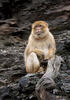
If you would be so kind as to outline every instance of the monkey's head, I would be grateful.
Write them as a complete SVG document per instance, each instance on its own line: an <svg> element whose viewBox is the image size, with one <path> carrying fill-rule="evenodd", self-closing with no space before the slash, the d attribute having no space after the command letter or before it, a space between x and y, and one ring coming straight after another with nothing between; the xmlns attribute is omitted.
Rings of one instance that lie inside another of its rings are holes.
<svg viewBox="0 0 70 100"><path fill-rule="evenodd" d="M45 37L48 33L49 29L48 31L48 24L44 21L37 21L33 23L32 28L32 33L34 37L35 35L35 38L41 38Z"/></svg>

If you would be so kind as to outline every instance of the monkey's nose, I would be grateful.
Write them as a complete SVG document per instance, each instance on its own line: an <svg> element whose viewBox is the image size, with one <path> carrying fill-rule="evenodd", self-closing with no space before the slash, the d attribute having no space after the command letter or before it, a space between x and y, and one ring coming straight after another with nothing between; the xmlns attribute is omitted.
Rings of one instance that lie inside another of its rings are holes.
<svg viewBox="0 0 70 100"><path fill-rule="evenodd" d="M40 29L42 28L38 27L35 29L39 32L42 30Z"/></svg>
<svg viewBox="0 0 70 100"><path fill-rule="evenodd" d="M41 30L37 30L37 32L41 32Z"/></svg>
<svg viewBox="0 0 70 100"><path fill-rule="evenodd" d="M36 32L41 32L41 29L37 29Z"/></svg>

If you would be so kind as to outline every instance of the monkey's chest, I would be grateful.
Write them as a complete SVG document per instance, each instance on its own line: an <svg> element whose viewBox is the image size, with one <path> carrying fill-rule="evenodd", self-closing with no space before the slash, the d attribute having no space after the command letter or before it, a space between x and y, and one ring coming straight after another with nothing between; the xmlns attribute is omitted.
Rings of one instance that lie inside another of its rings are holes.
<svg viewBox="0 0 70 100"><path fill-rule="evenodd" d="M35 48L40 49L45 50L43 49L48 49L48 43L44 42L39 42L41 43L34 43L36 44L32 46Z"/></svg>

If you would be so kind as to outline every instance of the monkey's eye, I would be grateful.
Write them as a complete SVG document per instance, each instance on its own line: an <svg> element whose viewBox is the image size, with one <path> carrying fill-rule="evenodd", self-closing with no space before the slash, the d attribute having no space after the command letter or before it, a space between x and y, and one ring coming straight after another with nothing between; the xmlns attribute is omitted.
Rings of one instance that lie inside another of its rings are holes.
<svg viewBox="0 0 70 100"><path fill-rule="evenodd" d="M41 25L37 25L36 24L35 29L39 27L39 28L43 28L44 27L40 24Z"/></svg>
<svg viewBox="0 0 70 100"><path fill-rule="evenodd" d="M44 26L43 25L39 25L40 28L44 28Z"/></svg>
<svg viewBox="0 0 70 100"><path fill-rule="evenodd" d="M36 29L38 26L35 26Z"/></svg>
<svg viewBox="0 0 70 100"><path fill-rule="evenodd" d="M42 27L41 23L39 26L40 27Z"/></svg>

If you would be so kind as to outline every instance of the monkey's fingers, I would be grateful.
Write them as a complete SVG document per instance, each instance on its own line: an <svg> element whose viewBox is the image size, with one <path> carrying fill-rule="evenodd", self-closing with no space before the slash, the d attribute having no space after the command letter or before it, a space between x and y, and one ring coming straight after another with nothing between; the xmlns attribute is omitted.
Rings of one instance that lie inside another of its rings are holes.
<svg viewBox="0 0 70 100"><path fill-rule="evenodd" d="M44 55L37 55L37 56L40 61L44 59Z"/></svg>

